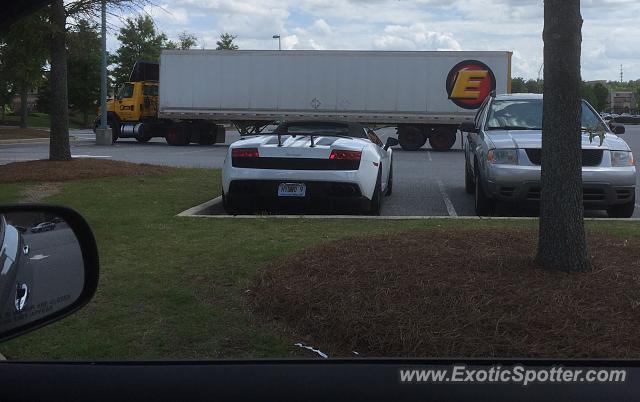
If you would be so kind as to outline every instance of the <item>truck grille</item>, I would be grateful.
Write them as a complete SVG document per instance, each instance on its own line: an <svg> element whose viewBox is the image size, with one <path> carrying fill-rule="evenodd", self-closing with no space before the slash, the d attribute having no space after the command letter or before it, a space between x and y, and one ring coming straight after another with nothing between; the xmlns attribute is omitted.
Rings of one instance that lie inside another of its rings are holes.
<svg viewBox="0 0 640 402"><path fill-rule="evenodd" d="M582 149L582 166L599 166L602 160L603 151L599 149ZM527 148L526 151L528 157L532 164L537 165L541 165L541 149L537 149Z"/></svg>
<svg viewBox="0 0 640 402"><path fill-rule="evenodd" d="M360 160L325 159L311 158L294 158L272 157L264 157L250 158L242 157L242 158L232 158L232 166L240 168L267 169L292 170L359 170Z"/></svg>

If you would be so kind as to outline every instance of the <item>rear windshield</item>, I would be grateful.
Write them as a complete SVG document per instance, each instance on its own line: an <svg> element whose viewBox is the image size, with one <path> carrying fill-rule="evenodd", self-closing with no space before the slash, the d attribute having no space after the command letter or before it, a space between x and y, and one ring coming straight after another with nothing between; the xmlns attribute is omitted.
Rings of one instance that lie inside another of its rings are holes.
<svg viewBox="0 0 640 402"><path fill-rule="evenodd" d="M492 103L489 112L486 129L490 130L503 129L523 129L540 130L542 127L543 103L542 99L530 99L526 100L497 100ZM593 127L601 124L601 120L591 108L583 100L582 105L582 127Z"/></svg>

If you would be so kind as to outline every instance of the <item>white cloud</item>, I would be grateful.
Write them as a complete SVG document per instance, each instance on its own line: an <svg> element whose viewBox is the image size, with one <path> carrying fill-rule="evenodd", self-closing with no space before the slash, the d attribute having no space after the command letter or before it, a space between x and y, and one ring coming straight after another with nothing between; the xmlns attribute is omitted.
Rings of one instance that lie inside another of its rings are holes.
<svg viewBox="0 0 640 402"><path fill-rule="evenodd" d="M238 36L236 40L241 49L274 49L278 46L272 35L281 34L283 49L469 50L513 50L513 75L536 79L542 62L543 0L176 0L160 4L164 11L148 6L159 28L175 40L179 32L186 30L196 35L206 47L212 48L221 33L228 32ZM583 32L582 70L584 79L617 79L620 64L625 65L625 76L630 79L640 79L640 61L636 61L640 48L636 39L640 33L637 21L640 10L640 3L636 0L582 0ZM110 38L109 47L115 47L114 40Z"/></svg>

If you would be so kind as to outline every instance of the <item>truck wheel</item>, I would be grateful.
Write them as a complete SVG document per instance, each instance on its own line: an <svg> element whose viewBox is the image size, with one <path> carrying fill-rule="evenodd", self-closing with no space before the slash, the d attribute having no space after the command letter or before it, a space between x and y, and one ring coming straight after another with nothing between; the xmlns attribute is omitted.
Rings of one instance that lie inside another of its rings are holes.
<svg viewBox="0 0 640 402"><path fill-rule="evenodd" d="M422 147L426 142L426 136L416 127L410 126L406 126L399 129L398 138L399 143L403 150L408 151L415 151Z"/></svg>
<svg viewBox="0 0 640 402"><path fill-rule="evenodd" d="M614 218L629 218L633 216L635 205L635 193L632 198L628 203L617 205L610 207L607 211L609 217Z"/></svg>
<svg viewBox="0 0 640 402"><path fill-rule="evenodd" d="M429 142L432 148L437 151L442 151L450 149L455 143L456 139L456 131L448 129L435 129L431 134L429 138Z"/></svg>
<svg viewBox="0 0 640 402"><path fill-rule="evenodd" d="M165 137L166 142L170 145L175 146L184 146L189 144L190 138L188 128L185 124L172 124L167 130Z"/></svg>
<svg viewBox="0 0 640 402"><path fill-rule="evenodd" d="M215 139L216 139L215 135L209 132L201 132L198 141L199 145L211 145L215 143Z"/></svg>
<svg viewBox="0 0 640 402"><path fill-rule="evenodd" d="M474 176L475 186L475 194L474 203L475 211L478 216L489 216L493 214L495 207L495 201L491 199L485 194L477 168L476 167Z"/></svg>
<svg viewBox="0 0 640 402"><path fill-rule="evenodd" d="M474 179L470 170L468 162L465 156L465 191L469 194L473 194L475 191L475 186Z"/></svg>

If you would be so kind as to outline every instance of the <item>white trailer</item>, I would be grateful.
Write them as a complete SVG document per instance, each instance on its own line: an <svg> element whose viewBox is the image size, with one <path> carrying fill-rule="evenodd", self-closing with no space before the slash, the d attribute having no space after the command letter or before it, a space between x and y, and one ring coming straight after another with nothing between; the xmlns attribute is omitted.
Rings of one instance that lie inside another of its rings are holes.
<svg viewBox="0 0 640 402"><path fill-rule="evenodd" d="M376 127L397 126L400 144L407 150L419 149L428 139L434 149L449 149L455 141L457 129L461 122L473 119L475 112L490 92L509 93L511 78L511 52L418 51L414 52L386 51L272 51L164 50L161 55L158 117L166 120L231 122L244 134L259 132L267 125L284 120L330 120L353 121Z"/></svg>

